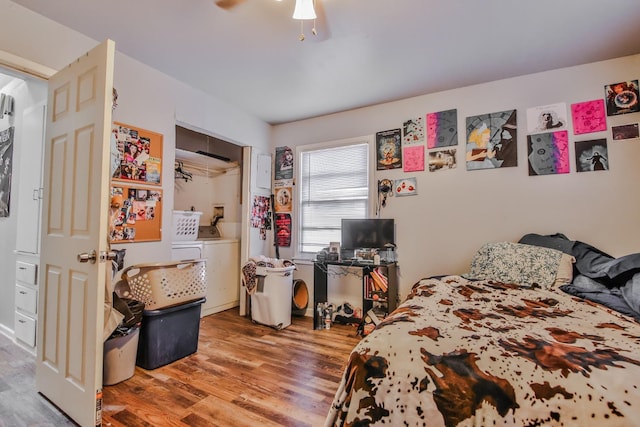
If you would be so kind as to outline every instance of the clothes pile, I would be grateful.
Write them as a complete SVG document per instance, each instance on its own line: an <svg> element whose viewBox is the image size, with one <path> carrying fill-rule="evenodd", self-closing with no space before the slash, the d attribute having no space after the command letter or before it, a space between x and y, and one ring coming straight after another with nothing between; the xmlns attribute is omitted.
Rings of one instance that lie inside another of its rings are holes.
<svg viewBox="0 0 640 427"><path fill-rule="evenodd" d="M548 247L562 251L575 257L574 274L572 283L559 287L562 291L575 296L599 303L619 312L632 317L640 322L640 253L631 254L616 258L584 242L569 240L565 235L559 233L550 235L527 234L520 239L519 243Z"/></svg>
<svg viewBox="0 0 640 427"><path fill-rule="evenodd" d="M296 265L290 260L266 257L261 255L257 257L251 258L247 261L242 268L242 281L247 291L250 295L256 292L258 282L258 278L256 273L258 267L281 268Z"/></svg>

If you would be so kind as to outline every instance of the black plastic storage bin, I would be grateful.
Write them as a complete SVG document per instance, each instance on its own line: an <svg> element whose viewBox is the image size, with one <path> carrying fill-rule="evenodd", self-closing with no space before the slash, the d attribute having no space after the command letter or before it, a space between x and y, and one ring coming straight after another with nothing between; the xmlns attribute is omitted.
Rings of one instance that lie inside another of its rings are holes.
<svg viewBox="0 0 640 427"><path fill-rule="evenodd" d="M145 369L155 369L197 352L201 306L206 299L202 298L191 302L160 309L143 311L143 315L137 354L136 364Z"/></svg>

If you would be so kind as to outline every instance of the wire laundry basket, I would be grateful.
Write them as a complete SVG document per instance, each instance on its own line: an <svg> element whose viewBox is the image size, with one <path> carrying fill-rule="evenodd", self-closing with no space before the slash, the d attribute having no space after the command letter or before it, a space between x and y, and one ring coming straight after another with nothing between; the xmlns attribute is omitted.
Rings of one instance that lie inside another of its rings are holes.
<svg viewBox="0 0 640 427"><path fill-rule="evenodd" d="M197 259L195 260L147 264L139 264L128 267L122 272L122 276L127 283L131 294L130 298L143 302L146 310L153 310L168 307L206 297L207 284L206 277L206 259Z"/></svg>

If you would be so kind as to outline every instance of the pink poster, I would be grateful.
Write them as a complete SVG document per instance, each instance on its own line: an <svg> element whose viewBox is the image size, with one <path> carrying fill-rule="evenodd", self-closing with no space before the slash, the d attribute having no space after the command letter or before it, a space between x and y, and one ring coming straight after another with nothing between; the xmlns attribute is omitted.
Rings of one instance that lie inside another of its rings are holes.
<svg viewBox="0 0 640 427"><path fill-rule="evenodd" d="M567 131L556 132L528 135L528 150L529 176L556 174L566 174L570 172L569 162L568 135Z"/></svg>
<svg viewBox="0 0 640 427"><path fill-rule="evenodd" d="M409 146L404 148L403 158L404 162L403 168L404 172L420 171L424 171L425 167L425 159L424 161L425 151L424 146Z"/></svg>
<svg viewBox="0 0 640 427"><path fill-rule="evenodd" d="M574 131L574 135L603 131L607 130L605 107L604 102L601 98L600 100L596 100L573 104L571 105L571 109Z"/></svg>

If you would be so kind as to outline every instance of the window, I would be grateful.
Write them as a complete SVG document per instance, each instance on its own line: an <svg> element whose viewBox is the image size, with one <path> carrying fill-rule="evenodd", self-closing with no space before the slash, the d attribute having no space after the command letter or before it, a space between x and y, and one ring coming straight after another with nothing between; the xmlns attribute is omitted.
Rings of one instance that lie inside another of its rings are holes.
<svg viewBox="0 0 640 427"><path fill-rule="evenodd" d="M299 166L298 245L298 253L315 253L328 246L331 241L340 241L341 218L367 218L369 211L369 179L370 175L369 158L369 143L360 139L356 142L346 143L336 146L298 147Z"/></svg>

